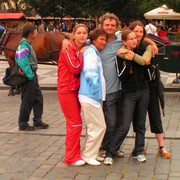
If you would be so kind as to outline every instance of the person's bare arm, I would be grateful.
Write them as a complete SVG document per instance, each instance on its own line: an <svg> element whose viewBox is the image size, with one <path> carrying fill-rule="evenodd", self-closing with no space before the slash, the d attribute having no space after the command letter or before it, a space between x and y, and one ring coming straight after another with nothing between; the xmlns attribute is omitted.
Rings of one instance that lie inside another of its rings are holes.
<svg viewBox="0 0 180 180"><path fill-rule="evenodd" d="M61 32L64 34L65 38L62 42L62 48L63 52L65 50L67 50L68 46L71 45L70 40L72 40L74 36L73 35L72 33L65 32Z"/></svg>
<svg viewBox="0 0 180 180"><path fill-rule="evenodd" d="M72 46L72 43L71 45L70 40L66 39L65 38L62 42L62 49L63 51L67 50L69 45Z"/></svg>

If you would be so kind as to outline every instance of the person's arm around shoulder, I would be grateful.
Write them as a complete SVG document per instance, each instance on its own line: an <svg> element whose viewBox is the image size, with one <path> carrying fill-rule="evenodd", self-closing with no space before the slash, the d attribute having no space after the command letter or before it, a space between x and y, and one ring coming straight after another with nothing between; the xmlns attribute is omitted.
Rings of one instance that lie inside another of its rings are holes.
<svg viewBox="0 0 180 180"><path fill-rule="evenodd" d="M118 49L117 54L118 56L124 59L126 52L127 54L129 50L123 45Z"/></svg>
<svg viewBox="0 0 180 180"><path fill-rule="evenodd" d="M141 56L137 54L135 54L134 59L134 61L141 65L148 65L147 64L149 60L149 64L150 63L152 56L152 50L151 45L147 45L149 46L146 46L146 50L142 56ZM143 62L143 64L142 63L140 64L139 62Z"/></svg>
<svg viewBox="0 0 180 180"><path fill-rule="evenodd" d="M153 41L149 38L145 37L144 40L144 42L152 46L152 51L153 55L159 54L158 53L158 48L155 42Z"/></svg>
<svg viewBox="0 0 180 180"><path fill-rule="evenodd" d="M144 59L140 56L139 55L134 53L133 51L129 50L123 45L117 52L117 55L122 58L125 59L126 59L130 58L129 60L133 60L131 58L134 57L133 58L133 59L135 62L141 65L145 65ZM125 56L126 54L126 58Z"/></svg>

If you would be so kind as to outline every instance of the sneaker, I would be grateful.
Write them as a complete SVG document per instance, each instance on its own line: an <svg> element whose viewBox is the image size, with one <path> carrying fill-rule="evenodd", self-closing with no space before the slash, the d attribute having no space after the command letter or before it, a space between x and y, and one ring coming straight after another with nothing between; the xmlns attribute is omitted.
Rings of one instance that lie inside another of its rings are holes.
<svg viewBox="0 0 180 180"><path fill-rule="evenodd" d="M104 161L104 157L102 157L98 155L96 158L96 160L101 162Z"/></svg>
<svg viewBox="0 0 180 180"><path fill-rule="evenodd" d="M76 166L81 166L85 164L85 161L83 160L79 160L69 165Z"/></svg>
<svg viewBox="0 0 180 180"><path fill-rule="evenodd" d="M145 162L146 161L146 157L144 155L140 154L141 155L134 156L131 158L135 159L140 162Z"/></svg>
<svg viewBox="0 0 180 180"><path fill-rule="evenodd" d="M163 149L159 149L159 155L163 156L161 157L165 159L170 159L171 158L171 154L167 152L167 151L164 147Z"/></svg>
<svg viewBox="0 0 180 180"><path fill-rule="evenodd" d="M48 129L49 127L49 125L45 123L41 122L42 123L34 125L32 126L36 129Z"/></svg>
<svg viewBox="0 0 180 180"><path fill-rule="evenodd" d="M101 163L98 161L94 159L88 159L90 160L85 160L86 163L93 166L99 166Z"/></svg>
<svg viewBox="0 0 180 180"><path fill-rule="evenodd" d="M112 165L114 161L113 160L111 157L106 157L104 160L104 164L107 165Z"/></svg>

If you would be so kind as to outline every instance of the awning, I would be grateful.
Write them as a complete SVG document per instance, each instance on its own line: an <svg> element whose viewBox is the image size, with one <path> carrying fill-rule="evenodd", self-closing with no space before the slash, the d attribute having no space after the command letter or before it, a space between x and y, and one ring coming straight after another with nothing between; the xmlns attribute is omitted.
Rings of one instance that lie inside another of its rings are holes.
<svg viewBox="0 0 180 180"><path fill-rule="evenodd" d="M22 13L0 13L0 20L14 19L26 19L25 15Z"/></svg>

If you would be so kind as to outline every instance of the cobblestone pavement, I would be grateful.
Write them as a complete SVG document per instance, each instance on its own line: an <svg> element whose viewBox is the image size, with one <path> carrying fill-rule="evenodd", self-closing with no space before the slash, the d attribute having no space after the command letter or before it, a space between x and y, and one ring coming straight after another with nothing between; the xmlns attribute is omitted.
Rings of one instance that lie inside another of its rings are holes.
<svg viewBox="0 0 180 180"><path fill-rule="evenodd" d="M17 121L20 103L20 95L10 96L12 97L7 96L8 92L8 87L4 85L1 80L0 81L0 154L0 180L54 180L64 180L68 179L83 180L117 180L121 179L126 180L176 180L180 179L180 172L179 168L180 164L180 100L179 85L172 85L171 81L175 79L175 74L162 72L162 78L165 88L169 89L173 92L165 92L166 107L165 111L166 115L163 119L163 124L165 132L165 141L166 147L173 155L171 159L163 159L158 154L157 140L154 138L154 134L150 133L148 119L147 120L146 145L146 151L147 163L139 163L132 159L131 155L134 145L134 134L132 128L130 130L122 148L125 153L125 157L120 159L115 159L115 163L111 166L105 166L102 162L102 166L96 167L86 165L82 167L78 167L68 166L63 163L65 132L65 121L57 100L56 83L56 75L57 67L53 66L39 65L39 70L38 70L40 86L42 86L44 98L44 110L43 121L49 124L50 128L46 130L38 130L34 132L18 132ZM0 79L3 77L5 67L7 67L7 62L0 61ZM83 149L84 141L85 127L83 124L83 130L81 140L81 146ZM32 125L32 114L30 122Z"/></svg>
<svg viewBox="0 0 180 180"><path fill-rule="evenodd" d="M82 167L76 167L68 166L63 163L65 132L65 121L58 103L56 91L51 91L43 90L44 100L44 112L43 121L50 124L50 128L46 130L38 130L34 132L18 132L17 122L20 100L20 96L16 95L12 97L7 96L7 90L0 90L0 110L1 108L0 124L0 179L19 180L23 179L34 180L45 179L49 180L74 179L78 180L95 179L117 180L122 179L132 180L139 179L163 179L161 180L170 179L180 179L179 167L180 163L180 93L165 93L166 103L166 116L163 120L166 140L165 141L167 149L173 154L172 159L163 159L157 154L158 148L156 139L154 139L154 135L150 133L148 121L147 122L146 144L147 154L147 163L139 163L132 159L131 158L131 154L134 144L134 135L131 127L128 136L121 149L125 152L125 157L121 159L115 159L113 166L105 166L103 163L101 166L97 167L86 165ZM84 144L84 132L85 128L83 127L81 143L82 149ZM32 124L32 118L31 116L30 124Z"/></svg>

